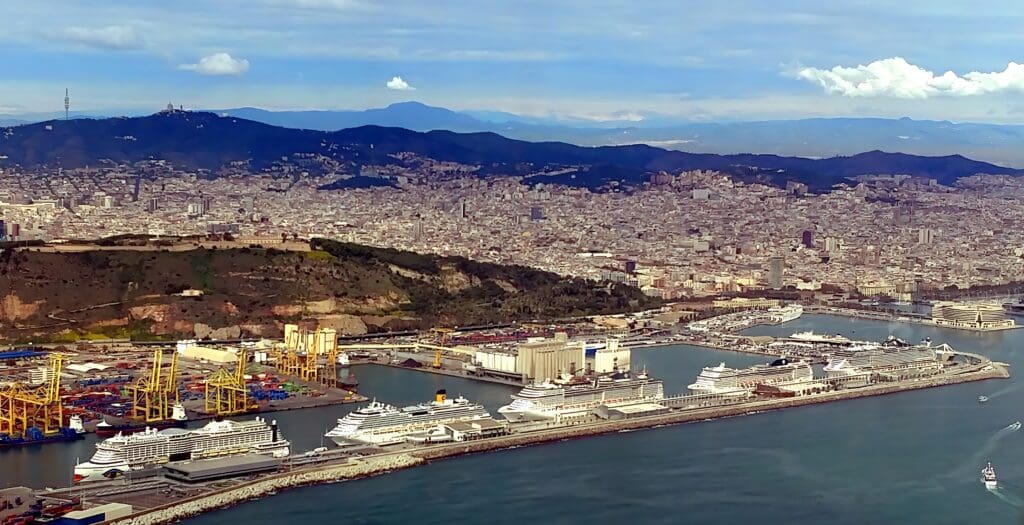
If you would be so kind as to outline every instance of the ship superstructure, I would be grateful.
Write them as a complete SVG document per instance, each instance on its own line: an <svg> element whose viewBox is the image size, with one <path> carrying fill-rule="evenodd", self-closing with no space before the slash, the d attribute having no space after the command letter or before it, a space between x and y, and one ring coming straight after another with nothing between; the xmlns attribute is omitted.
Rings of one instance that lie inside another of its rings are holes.
<svg viewBox="0 0 1024 525"><path fill-rule="evenodd" d="M721 394L740 395L754 390L760 384L774 384L788 382L813 381L813 370L809 362L784 358L779 358L767 364L762 364L742 369L729 368L723 362L717 366L703 368L696 381L687 387L691 392L706 394Z"/></svg>
<svg viewBox="0 0 1024 525"><path fill-rule="evenodd" d="M477 419L490 418L490 413L481 405L473 403L462 397L448 399L445 390L440 390L432 402L400 408L375 401L366 406L356 410L337 420L337 426L324 435L340 446L365 445L387 445L400 443L406 440L406 436L423 432L447 423Z"/></svg>
<svg viewBox="0 0 1024 525"><path fill-rule="evenodd" d="M627 372L618 372L612 374L604 375L587 382L578 384L558 384L548 381L526 386L518 393L511 396L513 400L510 404L499 408L498 412L511 422L536 421L550 420L578 413L586 413L599 406L642 401L659 401L665 397L662 381L658 379L651 379L644 372L633 377Z"/></svg>
<svg viewBox="0 0 1024 525"><path fill-rule="evenodd" d="M74 475L76 481L91 480L117 477L131 470L166 462L250 453L268 454L277 457L286 457L290 452L290 443L282 437L275 422L267 423L263 418L247 421L213 421L198 429L190 430L175 428L160 430L150 428L134 434L118 434L97 444L95 453L89 461L75 466Z"/></svg>
<svg viewBox="0 0 1024 525"><path fill-rule="evenodd" d="M832 352L829 360L824 369L827 377L838 377L903 368L941 366L945 354L940 347L932 347L929 340L917 345L911 345L902 340L891 336L882 344L860 344L838 349Z"/></svg>

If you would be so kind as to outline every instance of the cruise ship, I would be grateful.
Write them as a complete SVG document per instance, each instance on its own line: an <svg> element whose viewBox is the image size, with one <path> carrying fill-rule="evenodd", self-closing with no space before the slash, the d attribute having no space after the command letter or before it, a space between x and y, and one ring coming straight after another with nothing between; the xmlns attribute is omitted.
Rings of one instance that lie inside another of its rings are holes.
<svg viewBox="0 0 1024 525"><path fill-rule="evenodd" d="M940 352L927 340L918 345L911 345L902 340L890 336L883 344L860 344L838 349L832 352L829 360L824 369L827 377L841 377L876 371L904 367L941 366L945 352Z"/></svg>
<svg viewBox="0 0 1024 525"><path fill-rule="evenodd" d="M811 331L793 333L788 339L795 341L819 344L838 345L848 345L853 343L853 341L841 335L829 335L817 334Z"/></svg>
<svg viewBox="0 0 1024 525"><path fill-rule="evenodd" d="M337 426L324 435L340 446L365 445L389 445L404 442L409 435L421 433L447 423L492 417L482 405L472 403L464 398L448 399L444 389L437 392L435 401L401 408L374 401L368 405L352 412L337 420Z"/></svg>
<svg viewBox="0 0 1024 525"><path fill-rule="evenodd" d="M813 379L813 371L809 362L800 360L796 361L785 358L779 358L767 364L756 365L746 369L736 369L728 367L723 363L714 367L705 367L698 376L696 381L687 387L690 391L700 394L726 394L739 395L751 391L756 388L758 384L775 384L785 382L809 381Z"/></svg>
<svg viewBox="0 0 1024 525"><path fill-rule="evenodd" d="M152 428L134 434L118 434L97 444L95 455L87 462L77 464L74 469L75 482L116 478L131 470L166 462L250 453L268 454L277 457L287 457L290 452L290 443L282 437L275 421L268 424L262 417L254 420L240 422L228 420L210 422L201 428L193 430L174 428L159 430Z"/></svg>
<svg viewBox="0 0 1024 525"><path fill-rule="evenodd" d="M798 304L791 304L786 306L769 308L766 313L773 323L783 323L795 320L801 317L803 313L803 307Z"/></svg>
<svg viewBox="0 0 1024 525"><path fill-rule="evenodd" d="M553 383L547 380L542 383L525 386L520 392L511 396L513 400L510 404L499 408L498 412L511 422L536 421L550 420L576 413L585 413L601 405L611 405L630 402L647 401L657 402L664 398L663 384L661 380L649 378L644 372L633 377L627 372L618 372L599 377L587 383L562 385Z"/></svg>

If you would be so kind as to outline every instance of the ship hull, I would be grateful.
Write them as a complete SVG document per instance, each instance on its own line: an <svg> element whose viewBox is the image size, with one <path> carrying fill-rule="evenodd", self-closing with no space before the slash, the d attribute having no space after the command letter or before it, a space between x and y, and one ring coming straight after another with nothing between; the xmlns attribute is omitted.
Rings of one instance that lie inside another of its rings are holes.
<svg viewBox="0 0 1024 525"><path fill-rule="evenodd" d="M32 439L16 438L0 439L0 449L39 445L50 443L65 442L75 441L83 438L83 434L60 434L51 436L47 436L39 439Z"/></svg>
<svg viewBox="0 0 1024 525"><path fill-rule="evenodd" d="M74 482L78 483L81 482L96 481L119 478L128 473L131 469L127 463L121 463L105 465L98 465L88 462L74 466Z"/></svg>
<svg viewBox="0 0 1024 525"><path fill-rule="evenodd" d="M514 423L526 422L547 421L554 419L555 415L554 411L550 412L543 412L531 410L510 410L506 407L502 407L497 410L507 421Z"/></svg>

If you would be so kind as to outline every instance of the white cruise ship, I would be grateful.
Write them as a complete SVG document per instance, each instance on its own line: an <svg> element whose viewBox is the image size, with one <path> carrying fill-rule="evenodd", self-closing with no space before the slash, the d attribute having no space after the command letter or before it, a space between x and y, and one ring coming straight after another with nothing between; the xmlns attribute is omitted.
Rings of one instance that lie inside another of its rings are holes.
<svg viewBox="0 0 1024 525"><path fill-rule="evenodd" d="M511 422L535 421L550 420L569 415L585 413L601 405L611 405L641 401L659 401L664 398L663 384L661 380L653 379L642 373L633 378L628 373L621 372L600 377L591 382L575 385L558 385L549 381L524 387L520 392L511 396L513 400L510 404L499 408L498 412Z"/></svg>
<svg viewBox="0 0 1024 525"><path fill-rule="evenodd" d="M356 410L337 420L337 426L324 435L340 446L363 445L387 445L401 443L410 435L424 432L443 424L492 417L482 405L472 403L464 398L447 399L445 390L439 390L433 402L399 408L374 401L362 408Z"/></svg>
<svg viewBox="0 0 1024 525"><path fill-rule="evenodd" d="M193 430L174 428L159 430L149 428L142 432L130 434L118 434L97 444L95 453L89 462L77 464L74 469L75 482L118 477L131 470L166 462L250 453L268 454L277 457L287 457L290 452L290 443L282 438L275 421L269 424L261 417L254 420L238 422L229 420L209 422L201 428Z"/></svg>
<svg viewBox="0 0 1024 525"><path fill-rule="evenodd" d="M813 380L813 370L807 361L793 361L786 358L779 358L767 364L756 365L745 369L736 369L727 367L724 363L714 367L704 367L695 382L687 387L691 392L702 394L726 394L739 395L754 390L758 384L774 384L783 382L808 381Z"/></svg>
<svg viewBox="0 0 1024 525"><path fill-rule="evenodd" d="M791 335L788 339L795 341L811 343L815 343L833 345L848 345L853 343L853 341L841 335L829 335L817 334L812 331L807 331L805 332L798 332Z"/></svg>
<svg viewBox="0 0 1024 525"><path fill-rule="evenodd" d="M948 347L944 345L938 349L931 346L930 340L918 345L912 345L890 336L888 340L881 344L862 344L836 350L831 353L830 358L824 369L827 377L840 377L896 368L940 366L944 358L944 353L940 355L940 351Z"/></svg>
<svg viewBox="0 0 1024 525"><path fill-rule="evenodd" d="M769 308L766 313L773 323L783 323L795 320L801 317L803 313L803 307L798 304L791 304L786 306Z"/></svg>

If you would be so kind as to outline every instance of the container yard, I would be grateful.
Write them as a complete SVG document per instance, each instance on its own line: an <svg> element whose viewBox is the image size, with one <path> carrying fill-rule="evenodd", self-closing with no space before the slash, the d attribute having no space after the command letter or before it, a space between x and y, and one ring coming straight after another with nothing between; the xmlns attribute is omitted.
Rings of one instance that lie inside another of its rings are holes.
<svg viewBox="0 0 1024 525"><path fill-rule="evenodd" d="M323 344L333 362L315 353L308 359L303 353L301 366L275 366L288 358L283 344L269 341L231 345L218 345L189 341L141 347L129 343L83 344L46 349L20 348L0 352L0 447L35 445L76 439L86 432L95 432L102 437L154 428L184 426L186 421L243 414L365 401L355 390L358 380L346 370L339 370L335 346ZM277 356L276 362L267 359L272 353ZM318 331L318 337L332 336Z"/></svg>

